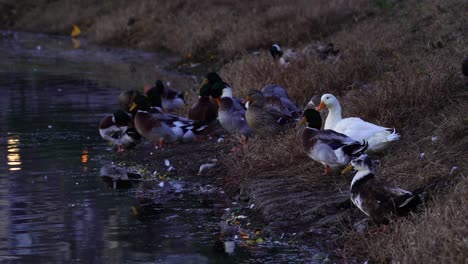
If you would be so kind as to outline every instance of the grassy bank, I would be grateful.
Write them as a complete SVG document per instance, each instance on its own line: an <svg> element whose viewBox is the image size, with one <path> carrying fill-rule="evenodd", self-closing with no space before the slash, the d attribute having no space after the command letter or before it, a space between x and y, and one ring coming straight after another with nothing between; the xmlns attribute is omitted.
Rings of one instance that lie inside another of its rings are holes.
<svg viewBox="0 0 468 264"><path fill-rule="evenodd" d="M315 232L318 226L340 232L340 236L330 240L327 246L334 249L335 258L348 260L356 257L380 262L411 263L463 263L468 259L467 198L468 107L467 78L461 74L461 61L468 55L467 4L460 0L434 1L327 1L296 1L264 1L248 2L203 0L195 2L181 1L102 1L96 6L90 1L44 1L19 6L12 3L2 7L10 12L7 21L10 28L68 34L72 23L80 24L85 36L100 42L149 49L164 49L184 56L193 61L210 59L225 63L219 74L234 88L235 96L245 96L250 89L258 89L270 83L277 83L287 88L292 99L303 105L313 96L328 92L339 97L345 116L358 116L366 120L397 129L403 138L384 154L375 156L379 162L376 172L378 176L406 189L426 187L430 195L429 201L422 212L391 224L389 234L358 233L353 225L365 217L346 199L351 176L321 176L322 166L307 158L302 148L300 128L291 130L285 137L251 141L248 148L239 153L225 155L226 187L233 193L239 193L256 206L272 226L302 230L304 237ZM321 61L315 56L306 56L285 68L273 62L266 49L273 42L300 50L309 44L333 42L340 51L340 59L328 62ZM339 218L329 219L327 213L332 207L339 212ZM262 50L253 55L252 50Z"/></svg>

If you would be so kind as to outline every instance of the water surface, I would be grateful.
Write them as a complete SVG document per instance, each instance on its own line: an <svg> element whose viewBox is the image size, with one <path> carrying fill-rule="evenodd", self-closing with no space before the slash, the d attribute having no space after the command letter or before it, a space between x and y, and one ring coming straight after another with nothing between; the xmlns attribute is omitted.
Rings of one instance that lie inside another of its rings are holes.
<svg viewBox="0 0 468 264"><path fill-rule="evenodd" d="M21 33L3 33L0 48L0 262L24 263L180 263L303 262L303 257L300 250L293 248L240 248L233 257L215 249L216 234L222 213L229 204L222 202L207 204L198 199L184 183L174 197L154 217L143 219L134 216L131 207L139 205L136 198L137 188L115 190L104 183L99 176L99 170L111 162L109 145L100 138L97 129L98 122L106 114L117 109L117 96L122 89L136 88L154 76L171 81L183 89L187 89L191 78L164 70L164 63L174 59L163 55L119 49L104 48L90 44L78 50L73 49L70 39L63 37Z"/></svg>

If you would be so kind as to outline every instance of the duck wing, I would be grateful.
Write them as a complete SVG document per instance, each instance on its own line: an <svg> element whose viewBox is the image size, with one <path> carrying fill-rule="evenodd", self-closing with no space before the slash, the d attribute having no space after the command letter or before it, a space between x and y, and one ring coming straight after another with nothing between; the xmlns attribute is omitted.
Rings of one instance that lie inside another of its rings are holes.
<svg viewBox="0 0 468 264"><path fill-rule="evenodd" d="M378 133L386 131L392 131L392 129L376 125L356 117L352 117L350 118L346 118L337 123L333 129L337 132L344 134L354 139L359 140L367 139Z"/></svg>

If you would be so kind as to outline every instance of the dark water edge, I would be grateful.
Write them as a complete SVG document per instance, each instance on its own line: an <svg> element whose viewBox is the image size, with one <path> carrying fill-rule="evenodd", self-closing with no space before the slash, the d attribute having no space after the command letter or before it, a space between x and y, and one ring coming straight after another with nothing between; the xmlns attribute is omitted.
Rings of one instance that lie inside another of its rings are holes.
<svg viewBox="0 0 468 264"><path fill-rule="evenodd" d="M115 190L106 185L99 176L100 169L110 163L111 148L99 136L96 125L104 115L117 109L116 99L121 90L140 78L134 72L144 72L148 75L162 76L186 90L191 78L162 70L163 66L155 66L153 54L121 50L116 55L115 50L93 46L90 50L78 51L64 48L69 39L65 37L10 32L8 36L3 35L0 45L0 177L0 262L13 263L189 263L301 263L305 262L304 250L283 245L259 245L251 248L240 244L235 255L230 256L215 248L216 238L225 209L231 206L230 201L208 201L197 196L199 186L188 186L183 181L174 183L182 187L152 218L140 219L134 216L131 209L139 204L137 197L138 187L122 190ZM135 65L141 70L134 71Z"/></svg>

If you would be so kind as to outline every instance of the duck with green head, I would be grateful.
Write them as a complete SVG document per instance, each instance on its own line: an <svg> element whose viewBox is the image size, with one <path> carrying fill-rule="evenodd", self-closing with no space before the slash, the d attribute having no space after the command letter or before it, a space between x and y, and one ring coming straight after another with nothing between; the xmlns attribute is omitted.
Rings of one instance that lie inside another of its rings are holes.
<svg viewBox="0 0 468 264"><path fill-rule="evenodd" d="M151 106L160 107L166 112L173 112L178 109L182 109L185 105L183 92L178 92L168 88L164 86L163 82L160 80L155 81L155 86L151 87L149 85L144 87L144 93L148 98L150 102Z"/></svg>
<svg viewBox="0 0 468 264"><path fill-rule="evenodd" d="M334 168L347 165L353 157L355 157L367 149L367 142L360 142L342 134L329 129L324 130L320 130L322 123L320 113L314 109L307 109L304 113L303 117L300 122L300 124L307 124L307 126L303 133L303 146L308 156L312 159L321 163L325 166L325 175L330 173L332 168Z"/></svg>

